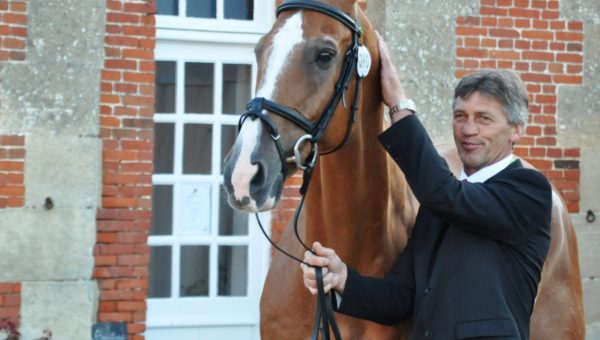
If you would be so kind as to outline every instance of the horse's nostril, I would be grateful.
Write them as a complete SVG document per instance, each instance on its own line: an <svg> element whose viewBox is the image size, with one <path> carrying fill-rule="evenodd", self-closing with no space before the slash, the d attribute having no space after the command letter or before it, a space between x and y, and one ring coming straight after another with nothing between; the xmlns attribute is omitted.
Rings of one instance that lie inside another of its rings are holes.
<svg viewBox="0 0 600 340"><path fill-rule="evenodd" d="M259 188L265 185L265 179L266 181L265 173L263 165L260 162L256 164L258 168L257 171L252 178L251 182L250 183L251 187L259 187Z"/></svg>

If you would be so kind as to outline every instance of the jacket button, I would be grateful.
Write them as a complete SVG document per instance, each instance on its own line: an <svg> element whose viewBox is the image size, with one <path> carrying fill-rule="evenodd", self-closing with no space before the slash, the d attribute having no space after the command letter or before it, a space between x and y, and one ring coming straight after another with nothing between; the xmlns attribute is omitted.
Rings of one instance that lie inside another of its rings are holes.
<svg viewBox="0 0 600 340"><path fill-rule="evenodd" d="M429 330L427 330L424 335L425 335L425 338L428 339L432 339L433 337L433 333Z"/></svg>
<svg viewBox="0 0 600 340"><path fill-rule="evenodd" d="M429 291L430 293L430 288L426 288L424 291L424 295L428 295Z"/></svg>

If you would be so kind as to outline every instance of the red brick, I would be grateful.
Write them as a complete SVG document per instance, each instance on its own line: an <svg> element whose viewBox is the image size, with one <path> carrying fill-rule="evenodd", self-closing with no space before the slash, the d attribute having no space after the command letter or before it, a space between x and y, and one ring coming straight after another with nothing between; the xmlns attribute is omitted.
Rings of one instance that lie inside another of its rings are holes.
<svg viewBox="0 0 600 340"><path fill-rule="evenodd" d="M100 312L98 315L98 321L101 322L131 322L132 320L132 314L128 312Z"/></svg>
<svg viewBox="0 0 600 340"><path fill-rule="evenodd" d="M138 265L148 265L151 258L147 255L122 255L118 257L118 264L124 266L129 265L133 266Z"/></svg>
<svg viewBox="0 0 600 340"><path fill-rule="evenodd" d="M565 149L564 152L564 156L566 157L579 158L580 156L580 149L578 148L571 148L569 149Z"/></svg>
<svg viewBox="0 0 600 340"><path fill-rule="evenodd" d="M123 301L121 302L117 302L117 310L122 311L141 311L146 310L146 304L145 302L135 301Z"/></svg>
<svg viewBox="0 0 600 340"><path fill-rule="evenodd" d="M533 118L533 122L537 124L556 124L556 119L554 116L546 115L538 115Z"/></svg>
<svg viewBox="0 0 600 340"><path fill-rule="evenodd" d="M514 26L514 22L512 18L511 18L501 17L503 18L498 18L497 25L499 27L507 28L511 28Z"/></svg>
<svg viewBox="0 0 600 340"><path fill-rule="evenodd" d="M536 60L547 61L549 62L554 61L555 57L553 53L549 52L533 51L523 51L522 54L523 59L530 60Z"/></svg>
<svg viewBox="0 0 600 340"><path fill-rule="evenodd" d="M581 63L583 62L583 56L582 54L574 53L558 53L556 59L556 60L560 62Z"/></svg>
<svg viewBox="0 0 600 340"><path fill-rule="evenodd" d="M583 76L563 75L554 75L553 78L554 82L564 84L582 84L583 80Z"/></svg>
<svg viewBox="0 0 600 340"><path fill-rule="evenodd" d="M560 32L556 32L556 38L557 40L570 41L583 41L583 33L581 32L562 32L558 31Z"/></svg>
<svg viewBox="0 0 600 340"><path fill-rule="evenodd" d="M553 40L554 38L554 34L552 31L542 30L524 30L520 35L524 38L536 40ZM539 27L534 27L537 28Z"/></svg>
<svg viewBox="0 0 600 340"><path fill-rule="evenodd" d="M498 47L504 49L511 49L514 47L514 43L515 43L514 39L500 39L498 42ZM507 52L516 53L518 52L510 51L490 51L490 55L491 54L495 52ZM520 56L518 53L516 58L517 60Z"/></svg>
<svg viewBox="0 0 600 340"><path fill-rule="evenodd" d="M537 138L536 139L536 144L539 145L549 145L553 146L557 145L556 138L554 137L539 137Z"/></svg>
<svg viewBox="0 0 600 340"><path fill-rule="evenodd" d="M456 28L456 35L459 36L484 36L487 34L487 30L485 28L467 27L462 27L460 26Z"/></svg>
<svg viewBox="0 0 600 340"><path fill-rule="evenodd" d="M580 210L580 206L578 202L567 202L567 208L570 213L578 213Z"/></svg>
<svg viewBox="0 0 600 340"><path fill-rule="evenodd" d="M519 38L520 36L519 31L511 29L507 29L491 28L489 31L489 36L493 37L506 38Z"/></svg>
<svg viewBox="0 0 600 340"><path fill-rule="evenodd" d="M27 23L27 16L23 14L20 14L8 12L3 14L2 17L3 22L11 24L26 25Z"/></svg>
<svg viewBox="0 0 600 340"><path fill-rule="evenodd" d="M557 98L556 95L536 95L535 98L535 102L542 104L547 103L556 103Z"/></svg>
<svg viewBox="0 0 600 340"><path fill-rule="evenodd" d="M551 162L553 161L538 159L529 159L528 161L535 167L538 169L542 170L543 169L551 169L553 163Z"/></svg>
<svg viewBox="0 0 600 340"><path fill-rule="evenodd" d="M564 177L565 179L578 182L580 179L580 170L578 169L565 169L564 172Z"/></svg>
<svg viewBox="0 0 600 340"><path fill-rule="evenodd" d="M548 83L549 83L553 80L551 75L544 74L530 73L525 73L521 75L523 81L529 82Z"/></svg>
<svg viewBox="0 0 600 340"><path fill-rule="evenodd" d="M543 10L541 15L542 19L549 19L554 20L559 19L560 15L560 12L556 10Z"/></svg>
<svg viewBox="0 0 600 340"><path fill-rule="evenodd" d="M573 22L568 22L568 29L571 31L583 31L583 22L577 21L571 21Z"/></svg>
<svg viewBox="0 0 600 340"><path fill-rule="evenodd" d="M541 14L539 10L530 9L516 8L510 8L508 11L508 15L512 17L519 17L536 19L541 17Z"/></svg>
<svg viewBox="0 0 600 340"><path fill-rule="evenodd" d="M480 10L480 14L486 16L507 16L508 14L508 9L495 7L487 7L481 6Z"/></svg>
<svg viewBox="0 0 600 340"><path fill-rule="evenodd" d="M545 126L544 129L544 135L549 136L553 136L557 135L557 131L556 126Z"/></svg>

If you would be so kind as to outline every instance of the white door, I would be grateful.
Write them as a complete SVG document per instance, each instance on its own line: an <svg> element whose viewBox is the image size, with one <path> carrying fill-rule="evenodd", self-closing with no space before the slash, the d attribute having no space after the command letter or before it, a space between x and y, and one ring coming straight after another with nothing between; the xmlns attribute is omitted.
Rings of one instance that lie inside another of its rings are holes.
<svg viewBox="0 0 600 340"><path fill-rule="evenodd" d="M259 299L268 264L269 248L252 216L235 212L227 205L222 185L222 171L223 157L232 144L237 132L237 121L247 101L252 97L256 70L254 62L253 46L272 21L273 6L257 0L165 0L159 0L157 21L155 147L153 185L153 217L151 234L148 241L151 248L146 338L150 340L179 339L258 339ZM268 228L269 214L261 216Z"/></svg>

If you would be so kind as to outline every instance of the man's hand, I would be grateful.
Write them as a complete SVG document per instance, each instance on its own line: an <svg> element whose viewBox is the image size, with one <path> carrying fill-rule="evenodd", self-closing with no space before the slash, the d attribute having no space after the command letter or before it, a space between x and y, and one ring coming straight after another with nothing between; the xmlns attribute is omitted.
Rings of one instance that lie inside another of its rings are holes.
<svg viewBox="0 0 600 340"><path fill-rule="evenodd" d="M342 295L347 277L347 267L336 254L334 250L330 248L323 247L319 242L315 242L313 245L314 254L308 251L305 254L304 261L312 266L323 267L323 277L324 289L326 293L330 290L333 289ZM303 271L303 280L306 287L313 295L317 295L317 290L315 269L304 264L300 264Z"/></svg>
<svg viewBox="0 0 600 340"><path fill-rule="evenodd" d="M392 62L389 49L382 37L376 32L378 41L378 45L380 56L381 67L380 74L380 79L384 104L389 107L391 107L406 99L404 89L398 77L396 69ZM411 112L406 112L407 116ZM403 114L398 116L404 116Z"/></svg>

